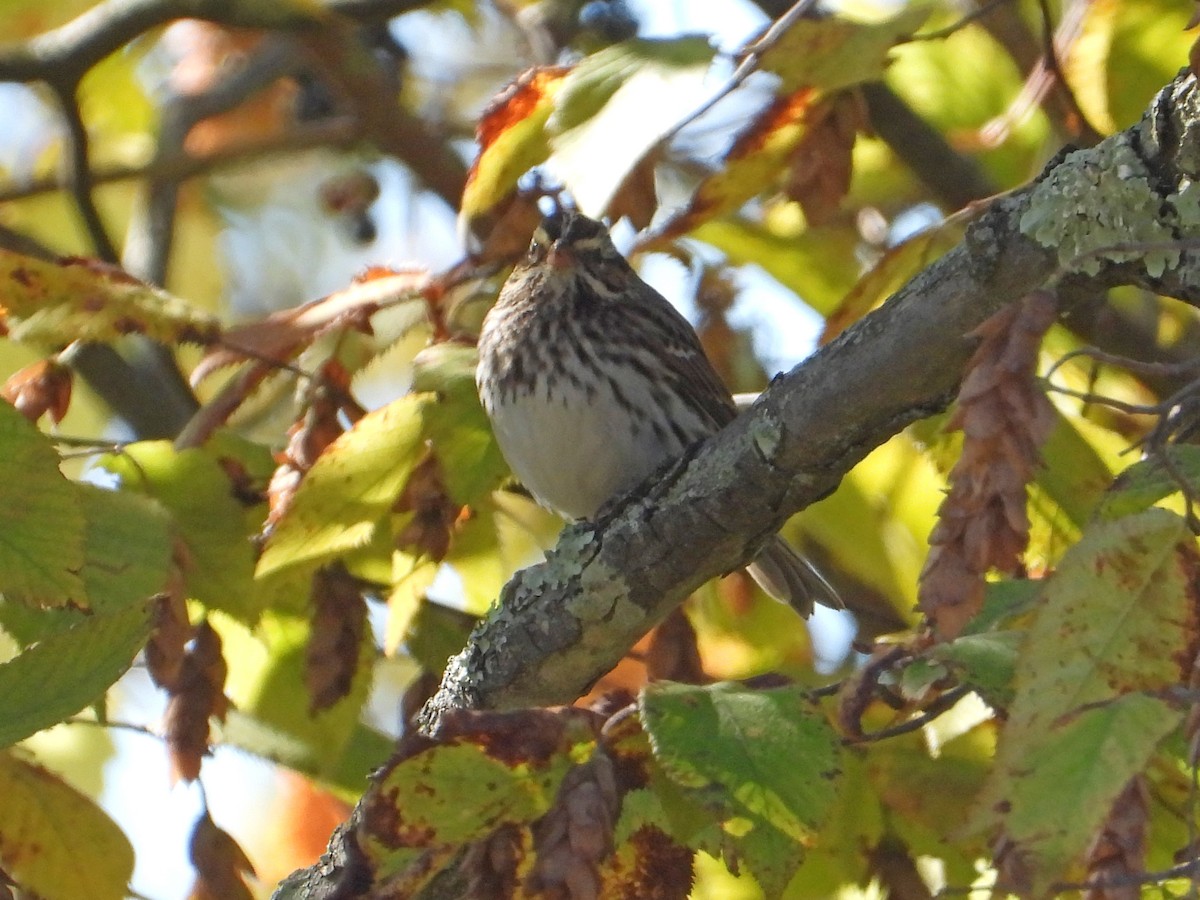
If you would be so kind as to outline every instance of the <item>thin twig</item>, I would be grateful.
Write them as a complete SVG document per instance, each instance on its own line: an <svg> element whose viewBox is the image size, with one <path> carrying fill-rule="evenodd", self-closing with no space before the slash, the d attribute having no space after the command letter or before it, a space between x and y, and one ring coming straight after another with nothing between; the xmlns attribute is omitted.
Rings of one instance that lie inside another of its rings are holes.
<svg viewBox="0 0 1200 900"><path fill-rule="evenodd" d="M762 36L743 48L741 62L726 83L711 97L674 126L660 139L660 143L668 142L686 127L700 118L719 102L743 84L757 70L763 55L774 46L794 23L809 13L816 5L816 0L799 0L792 7L775 21Z"/></svg>
<svg viewBox="0 0 1200 900"><path fill-rule="evenodd" d="M104 261L116 264L119 260L118 253L107 232L93 198L89 157L89 142L78 101L75 83L54 86L67 127L69 147L67 180L70 192L92 243L96 255Z"/></svg>
<svg viewBox="0 0 1200 900"><path fill-rule="evenodd" d="M226 167L272 156L299 152L320 147L344 148L352 145L361 137L361 127L351 117L343 116L298 125L281 134L266 138L249 140L229 145L200 156L181 151L163 156L145 164L100 166L92 170L92 186L132 180L153 179L180 181ZM32 180L26 183L0 186L0 203L28 198L69 188L69 181L60 174Z"/></svg>
<svg viewBox="0 0 1200 900"><path fill-rule="evenodd" d="M848 745L855 745L867 742L876 742L910 733L919 730L948 711L960 700L974 689L969 685L963 684L944 692L926 707L915 717L897 725L864 734L858 737L848 738L842 742Z"/></svg>

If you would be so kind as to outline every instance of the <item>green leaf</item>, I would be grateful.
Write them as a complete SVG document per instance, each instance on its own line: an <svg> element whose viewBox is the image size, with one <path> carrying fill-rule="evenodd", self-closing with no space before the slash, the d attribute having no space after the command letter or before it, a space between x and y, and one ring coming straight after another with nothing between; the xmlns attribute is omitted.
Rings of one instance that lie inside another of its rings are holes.
<svg viewBox="0 0 1200 900"><path fill-rule="evenodd" d="M311 631L309 621L268 609L251 633L240 625L226 620L216 622L227 658L238 662L230 671L226 686L228 696L247 719L232 726L232 739L244 743L258 737L268 755L281 754L290 764L328 780L345 767L349 743L354 736L372 683L377 653L369 628L359 649L358 666L348 696L314 717L309 711L309 699L304 685L305 653Z"/></svg>
<svg viewBox="0 0 1200 900"><path fill-rule="evenodd" d="M328 447L302 481L290 506L269 537L258 564L257 577L261 579L291 570L310 575L321 565L369 542L377 527L387 517L424 449L423 421L426 406L435 400L430 394L409 394L364 417Z"/></svg>
<svg viewBox="0 0 1200 900"><path fill-rule="evenodd" d="M1177 721L1176 714L1149 695L1188 681L1196 639L1194 574L1200 562L1194 542L1181 517L1152 508L1140 514L1092 526L1068 552L1042 592L1042 604L1017 661L1014 701L999 743L995 766L977 803L972 824L977 831L1000 826L1022 856L1037 894L1062 874L1065 866L1081 855L1117 793L1144 766L1155 746ZM1063 740L1070 740L1073 765L1105 772L1071 779L1061 777ZM1059 812L1051 818L1046 813L1051 806Z"/></svg>
<svg viewBox="0 0 1200 900"><path fill-rule="evenodd" d="M85 561L81 572L92 609L97 612L111 611L149 598L162 590L167 580L171 556L171 516L161 505L150 498L127 492L105 490L86 484L79 484L87 523Z"/></svg>
<svg viewBox="0 0 1200 900"><path fill-rule="evenodd" d="M566 69L544 67L528 73L513 84L484 112L477 129L479 153L469 173L461 202L461 214L468 221L479 219L495 208L510 195L522 175L532 167L545 161L551 151L546 124L554 108L554 101L566 74Z"/></svg>
<svg viewBox="0 0 1200 900"><path fill-rule="evenodd" d="M760 56L760 68L778 75L783 80L783 93L804 86L821 88L829 91L880 78L886 68L889 50L901 39L912 35L929 16L929 8L916 4L906 7L892 17L873 23L858 22L834 16L818 18L800 17Z"/></svg>
<svg viewBox="0 0 1200 900"><path fill-rule="evenodd" d="M724 818L746 817L757 825L775 828L794 842L810 844L833 803L839 759L839 742L824 718L811 709L802 693L794 689L755 691L728 684L700 687L658 682L644 689L640 702L643 724L649 735L657 761L674 782L702 796L705 803L716 808Z"/></svg>
<svg viewBox="0 0 1200 900"><path fill-rule="evenodd" d="M734 265L756 264L795 294L802 301L824 316L830 314L853 285L859 263L856 253L862 240L852 228L811 228L797 234L778 234L768 226L733 217L707 221L692 232L691 236L712 245L725 254Z"/></svg>
<svg viewBox="0 0 1200 900"><path fill-rule="evenodd" d="M85 561L80 571L93 612L110 612L147 599L162 590L166 582L171 555L170 518L164 509L152 499L127 492L107 491L88 484L76 484L86 519ZM73 608L36 609L0 598L0 624L24 646L62 631L87 618L84 612Z"/></svg>
<svg viewBox="0 0 1200 900"><path fill-rule="evenodd" d="M67 785L59 777L32 762L6 752L0 754L0 794L4 799L4 809L0 819L0 866L25 889L53 900L123 900L127 895L127 886L134 869L134 853L124 833L92 800Z"/></svg>
<svg viewBox="0 0 1200 900"><path fill-rule="evenodd" d="M0 591L10 598L44 605L87 604L84 585L78 574L84 560L85 517L78 491L58 470L59 459L48 439L7 402L0 402L0 507L5 510L5 521L0 530Z"/></svg>
<svg viewBox="0 0 1200 900"><path fill-rule="evenodd" d="M170 345L182 342L207 342L221 333L217 319L158 288L139 281L117 269L89 261L48 262L0 249L0 281L5 299L1 321L13 340L60 347L77 340L111 341L129 334L141 334Z"/></svg>
<svg viewBox="0 0 1200 900"><path fill-rule="evenodd" d="M438 401L423 406L424 428L439 461L447 490L454 502L477 507L493 491L508 474L508 467L493 437L490 425L479 399L475 383L477 356L475 348L441 342L422 351L414 361L413 390L419 392L436 392Z"/></svg>
<svg viewBox="0 0 1200 900"><path fill-rule="evenodd" d="M937 645L927 653L927 658L946 664L959 671L963 682L971 686L989 705L1002 710L1007 709L1013 695L1013 679L1020 646L1026 635L1021 631L999 631L962 636L950 642Z"/></svg>
<svg viewBox="0 0 1200 900"><path fill-rule="evenodd" d="M987 583L983 608L967 625L963 635L976 635L1009 627L1014 620L1034 610L1044 584L1043 580L1027 579L1006 579Z"/></svg>
<svg viewBox="0 0 1200 900"><path fill-rule="evenodd" d="M1102 519L1116 519L1142 511L1181 490L1177 475L1193 486L1200 485L1200 447L1187 444L1173 444L1164 450L1170 464L1177 474L1171 472L1159 457L1144 459L1131 465L1119 474L1096 508L1095 515Z"/></svg>
<svg viewBox="0 0 1200 900"><path fill-rule="evenodd" d="M1146 769L1160 742L1180 724L1184 714L1160 699L1139 694L1126 694L1105 705L1089 708L1055 727L1051 737L1035 747L1036 759L1024 752L1019 760L1003 757L1004 772L1011 780L1011 789L1004 795L1012 811L1002 818L1006 836L1021 850L1033 873L1035 894L1039 895L1084 851L1130 779Z"/></svg>
<svg viewBox="0 0 1200 900"><path fill-rule="evenodd" d="M1096 439L1085 431L1092 426L1084 420L1075 420L1066 416L1056 408L1056 423L1042 448L1042 456L1046 463L1036 474L1036 482L1076 526L1083 527L1112 482L1113 473L1094 445Z"/></svg>
<svg viewBox="0 0 1200 900"><path fill-rule="evenodd" d="M339 742L339 754L329 754L327 745L314 746L311 742L284 732L241 710L232 709L218 731L219 744L235 747L319 780L348 800L359 798L370 773L385 762L394 749L394 740L360 722L351 727L348 741Z"/></svg>
<svg viewBox="0 0 1200 900"><path fill-rule="evenodd" d="M254 553L245 519L245 507L235 498L229 478L209 449L194 448L177 451L169 441L150 441L127 445L121 453L104 456L99 465L119 476L124 489L140 492L157 501L173 515L177 535L188 551L182 567L189 595L212 609L221 610L243 621L252 622L258 613L253 576Z"/></svg>
<svg viewBox="0 0 1200 900"><path fill-rule="evenodd" d="M595 749L594 734L582 718L558 711L525 710L501 713L475 713L460 723L469 729L447 742L393 761L383 773L377 774L374 789L363 801L359 841L370 862L377 880L391 876L411 878L404 870L411 864L413 849L444 858L445 851L485 836L506 823L529 824L544 815L556 801L560 784L572 765L586 761Z"/></svg>
<svg viewBox="0 0 1200 900"><path fill-rule="evenodd" d="M0 666L0 747L8 746L79 711L94 701L126 671L149 635L153 623L150 603L136 603L114 612L87 617L61 633L54 634L35 644Z"/></svg>

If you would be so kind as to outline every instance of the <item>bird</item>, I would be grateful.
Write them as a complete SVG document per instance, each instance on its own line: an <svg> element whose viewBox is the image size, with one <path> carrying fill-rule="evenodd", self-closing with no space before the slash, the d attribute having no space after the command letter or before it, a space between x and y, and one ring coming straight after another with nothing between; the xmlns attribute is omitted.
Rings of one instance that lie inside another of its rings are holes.
<svg viewBox="0 0 1200 900"><path fill-rule="evenodd" d="M645 282L616 248L605 225L561 204L536 227L527 254L517 263L483 321L478 342L477 389L499 447L515 476L539 503L569 520L591 520L608 503L629 492L658 468L730 423L738 413L733 398L709 361L691 324L667 299ZM840 608L836 593L817 569L781 537L774 535L746 570L769 595L808 616L815 602Z"/></svg>

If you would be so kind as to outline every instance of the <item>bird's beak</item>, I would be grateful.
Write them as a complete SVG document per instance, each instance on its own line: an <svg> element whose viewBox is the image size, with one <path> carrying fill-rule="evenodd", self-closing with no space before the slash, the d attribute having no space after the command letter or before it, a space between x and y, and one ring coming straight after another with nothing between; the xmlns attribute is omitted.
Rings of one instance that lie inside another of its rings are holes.
<svg viewBox="0 0 1200 900"><path fill-rule="evenodd" d="M550 267L557 269L562 269L572 267L576 264L576 256L570 247L564 242L560 240L552 243L547 255L546 260Z"/></svg>

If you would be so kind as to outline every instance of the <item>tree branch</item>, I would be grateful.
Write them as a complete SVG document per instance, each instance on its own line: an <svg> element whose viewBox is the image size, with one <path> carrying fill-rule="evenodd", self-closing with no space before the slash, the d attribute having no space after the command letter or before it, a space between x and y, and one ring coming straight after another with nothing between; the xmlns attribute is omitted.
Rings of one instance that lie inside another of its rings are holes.
<svg viewBox="0 0 1200 900"><path fill-rule="evenodd" d="M658 473L596 522L568 527L545 562L519 572L446 670L441 688L421 713L421 729L436 738L442 716L453 709L498 709L572 702L636 641L704 581L745 563L787 517L831 492L854 464L909 423L947 407L974 344L966 335L996 311L1040 286L1063 284L1068 298L1122 283L1152 287L1200 306L1200 253L1184 245L1164 254L1099 251L1112 244L1109 221L1123 221L1132 241L1200 238L1200 214L1188 211L1200 172L1200 88L1189 74L1162 89L1140 124L1089 149L1059 156L1034 184L996 201L970 226L962 243L797 369L776 379L753 408L679 462ZM349 823L338 830L322 863L290 876L275 897L357 897L371 882L355 837L370 788Z"/></svg>
<svg viewBox="0 0 1200 900"><path fill-rule="evenodd" d="M1062 155L1034 184L997 201L975 221L958 247L911 281L885 304L793 371L776 379L752 409L669 471L659 473L599 522L568 527L546 562L518 573L461 654L450 662L441 688L422 713L422 729L437 734L439 717L451 708L492 709L569 703L613 665L638 638L706 580L745 564L788 517L831 492L853 465L908 424L947 407L973 345L966 335L1004 305L1056 280L1072 286L1070 297L1120 284L1135 284L1200 303L1199 253L1184 247L1160 261L1147 253L1117 253L1099 260L1098 249L1111 243L1097 209L1128 223L1162 209L1160 221L1149 220L1147 231L1169 239L1200 234L1200 221L1170 199L1200 173L1200 92L1190 75L1165 88L1141 124L1089 150ZM1093 195L1074 190L1081 183L1094 184L1095 172L1111 172L1121 186L1098 184ZM1129 204L1123 217L1113 208L1116 203Z"/></svg>
<svg viewBox="0 0 1200 900"><path fill-rule="evenodd" d="M197 18L232 27L292 29L317 26L330 14L344 16L359 22L376 22L425 6L429 0L327 0L309 5L260 3L253 0L104 0L64 25L21 44L0 49L0 81L63 83L75 81L102 59L145 32L180 18Z"/></svg>

